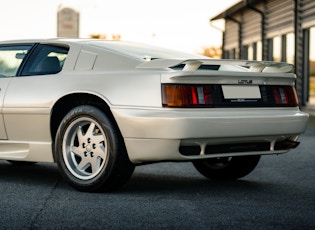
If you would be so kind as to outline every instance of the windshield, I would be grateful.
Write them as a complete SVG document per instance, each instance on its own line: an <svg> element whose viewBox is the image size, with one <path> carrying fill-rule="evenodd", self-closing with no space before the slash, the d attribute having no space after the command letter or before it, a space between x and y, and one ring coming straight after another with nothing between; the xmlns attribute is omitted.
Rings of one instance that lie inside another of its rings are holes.
<svg viewBox="0 0 315 230"><path fill-rule="evenodd" d="M194 59L198 59L202 58L203 59L207 58L207 57L195 54L187 53L160 47L144 44L130 42L118 41L94 41L89 44L91 44L95 46L104 48L135 57L141 59L145 59L149 60L154 59L168 59L177 58Z"/></svg>

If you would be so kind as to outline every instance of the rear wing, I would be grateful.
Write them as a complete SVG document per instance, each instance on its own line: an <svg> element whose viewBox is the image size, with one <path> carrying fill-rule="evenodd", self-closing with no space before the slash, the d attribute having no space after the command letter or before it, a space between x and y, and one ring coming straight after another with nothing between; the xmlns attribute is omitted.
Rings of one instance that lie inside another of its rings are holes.
<svg viewBox="0 0 315 230"><path fill-rule="evenodd" d="M159 69L170 68L181 65L184 65L182 71L194 71L198 70L200 66L205 65L216 65L220 66L218 71L229 71L252 72L264 72L287 73L292 73L294 69L294 65L282 62L262 61L233 60L221 59L155 59L144 62L137 66L137 68L144 69Z"/></svg>

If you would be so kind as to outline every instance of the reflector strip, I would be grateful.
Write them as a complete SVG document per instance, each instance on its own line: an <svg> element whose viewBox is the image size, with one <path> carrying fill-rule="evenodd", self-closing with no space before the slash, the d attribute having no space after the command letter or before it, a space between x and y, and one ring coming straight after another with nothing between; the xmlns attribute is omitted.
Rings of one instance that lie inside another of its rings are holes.
<svg viewBox="0 0 315 230"><path fill-rule="evenodd" d="M199 104L205 104L204 96L203 87L197 87L198 99Z"/></svg>

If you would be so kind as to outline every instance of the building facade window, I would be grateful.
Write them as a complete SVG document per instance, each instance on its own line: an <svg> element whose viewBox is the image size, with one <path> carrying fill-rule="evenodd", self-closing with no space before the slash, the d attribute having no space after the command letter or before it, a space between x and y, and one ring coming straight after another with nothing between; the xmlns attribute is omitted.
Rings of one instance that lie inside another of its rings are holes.
<svg viewBox="0 0 315 230"><path fill-rule="evenodd" d="M247 46L242 46L241 59L248 60L249 59L248 56L248 50L249 46L245 45Z"/></svg>
<svg viewBox="0 0 315 230"><path fill-rule="evenodd" d="M262 45L261 41L259 41L250 44L246 46L243 46L243 50L242 55L243 55L242 59L252 60L256 60L261 61L262 59Z"/></svg>
<svg viewBox="0 0 315 230"><path fill-rule="evenodd" d="M288 33L286 36L286 56L285 61L291 64L294 64L295 56L295 37L294 33Z"/></svg>
<svg viewBox="0 0 315 230"><path fill-rule="evenodd" d="M263 54L262 46L262 42L260 41L259 40L256 44L256 53L257 51L256 56L256 60L261 61L262 61L262 52Z"/></svg>
<svg viewBox="0 0 315 230"><path fill-rule="evenodd" d="M237 55L238 55L237 49L229 49L231 50L226 50L224 53L224 57L222 58L227 59L237 59Z"/></svg>
<svg viewBox="0 0 315 230"><path fill-rule="evenodd" d="M286 62L292 64L294 64L295 56L295 37L294 33L287 33L289 34L280 35L272 38L268 40L268 60L274 61L277 62Z"/></svg>
<svg viewBox="0 0 315 230"><path fill-rule="evenodd" d="M262 61L262 42L260 41L255 42L257 43L253 43L251 47L252 47L252 60L255 60Z"/></svg>
<svg viewBox="0 0 315 230"><path fill-rule="evenodd" d="M282 56L281 58L282 50L282 43L281 36L277 36L272 39L272 60L276 62L278 62L282 61Z"/></svg>
<svg viewBox="0 0 315 230"><path fill-rule="evenodd" d="M239 49L236 49L236 48L232 50L231 55L231 59L237 59L238 56L239 58Z"/></svg>
<svg viewBox="0 0 315 230"><path fill-rule="evenodd" d="M248 46L247 49L247 55L248 55L247 59L250 60L256 60L255 55L255 48L254 44L252 44Z"/></svg>

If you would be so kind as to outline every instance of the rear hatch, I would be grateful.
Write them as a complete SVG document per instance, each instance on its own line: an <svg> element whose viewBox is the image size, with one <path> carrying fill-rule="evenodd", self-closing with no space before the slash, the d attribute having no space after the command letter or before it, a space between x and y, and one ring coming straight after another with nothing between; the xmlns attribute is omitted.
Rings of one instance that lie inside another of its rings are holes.
<svg viewBox="0 0 315 230"><path fill-rule="evenodd" d="M170 69L173 71L164 71L161 77L163 106L168 107L213 107L217 108L232 107L294 107L298 106L298 102L295 87L296 76L293 72L293 65L285 63L249 61L223 60L202 59L194 60L172 59L156 59L139 65L138 68L155 69Z"/></svg>

